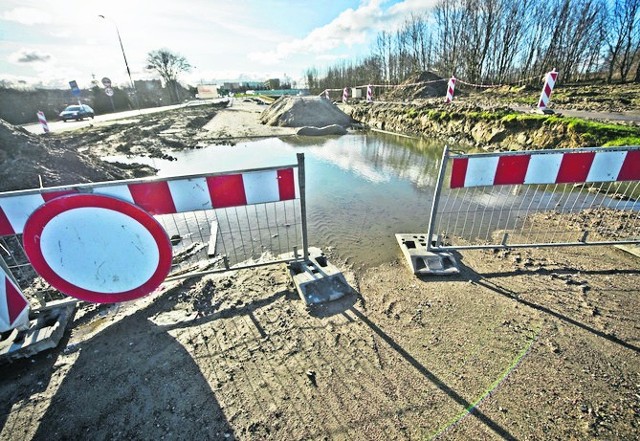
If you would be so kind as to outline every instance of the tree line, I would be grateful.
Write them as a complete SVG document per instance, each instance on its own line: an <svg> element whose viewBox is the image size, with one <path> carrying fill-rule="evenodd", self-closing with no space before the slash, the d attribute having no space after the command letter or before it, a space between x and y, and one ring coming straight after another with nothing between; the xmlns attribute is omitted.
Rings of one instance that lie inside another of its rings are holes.
<svg viewBox="0 0 640 441"><path fill-rule="evenodd" d="M543 75L554 68L561 72L560 79L565 82L588 80L601 78L609 82L640 82L640 0L439 0L434 7L422 13L409 16L398 30L379 32L368 56L356 61L345 61L328 67L322 75L315 66L306 70L306 79L310 89L338 88L369 83L399 84L412 74L423 71L433 71L446 78L452 75L472 83L492 84L523 83L538 84Z"/></svg>

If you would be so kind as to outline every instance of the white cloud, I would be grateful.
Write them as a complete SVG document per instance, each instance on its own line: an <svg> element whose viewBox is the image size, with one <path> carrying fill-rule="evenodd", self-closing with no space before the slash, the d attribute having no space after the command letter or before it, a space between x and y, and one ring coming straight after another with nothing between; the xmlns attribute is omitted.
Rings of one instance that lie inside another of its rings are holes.
<svg viewBox="0 0 640 441"><path fill-rule="evenodd" d="M50 22L51 20L50 16L46 13L40 10L32 8L18 7L6 12L2 16L3 19L16 22L27 25L45 24Z"/></svg>
<svg viewBox="0 0 640 441"><path fill-rule="evenodd" d="M327 52L345 45L349 47L367 42L369 37L374 33L384 30L395 30L410 13L423 13L435 4L437 0L406 0L391 6L386 11L383 7L385 2L380 0L365 1L356 9L347 9L331 22L310 32L305 38L282 42L272 51L259 53L255 52L248 55L251 60L267 64L274 64L282 62L286 58L299 54L317 53L324 57L328 56Z"/></svg>

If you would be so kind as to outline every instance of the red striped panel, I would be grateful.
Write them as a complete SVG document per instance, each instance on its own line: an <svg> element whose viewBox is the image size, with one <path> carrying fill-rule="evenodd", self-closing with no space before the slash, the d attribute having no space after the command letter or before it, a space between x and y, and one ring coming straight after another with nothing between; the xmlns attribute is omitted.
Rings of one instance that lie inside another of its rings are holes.
<svg viewBox="0 0 640 441"><path fill-rule="evenodd" d="M279 170L277 171L280 200L290 200L295 199L295 188L294 173L292 167L287 169Z"/></svg>
<svg viewBox="0 0 640 441"><path fill-rule="evenodd" d="M5 278L5 283L6 295L7 307L9 319L9 324L12 324L18 317L22 312L27 305L25 298L23 296L9 280L6 276Z"/></svg>
<svg viewBox="0 0 640 441"><path fill-rule="evenodd" d="M565 153L562 160L556 180L556 183L578 183L585 182L589 173L593 161L595 157L595 152L585 152L583 153Z"/></svg>
<svg viewBox="0 0 640 441"><path fill-rule="evenodd" d="M177 213L167 181L161 182L133 184L128 185L131 194L135 204L142 208L152 215Z"/></svg>
<svg viewBox="0 0 640 441"><path fill-rule="evenodd" d="M10 235L14 235L16 233L15 232L6 215L0 206L0 236Z"/></svg>
<svg viewBox="0 0 640 441"><path fill-rule="evenodd" d="M468 158L457 158L453 160L450 188L459 188L464 187L466 175L468 164Z"/></svg>
<svg viewBox="0 0 640 441"><path fill-rule="evenodd" d="M503 156L499 158L498 164L494 181L494 185L524 184L524 182L531 156L529 155L519 155L515 156Z"/></svg>
<svg viewBox="0 0 640 441"><path fill-rule="evenodd" d="M213 207L216 208L220 208L247 205L243 180L241 174L207 177L207 183Z"/></svg>
<svg viewBox="0 0 640 441"><path fill-rule="evenodd" d="M550 97L552 90L549 84L550 83L546 83L545 85L544 92L547 97Z"/></svg>
<svg viewBox="0 0 640 441"><path fill-rule="evenodd" d="M558 72L550 72L550 75L554 82L555 84L555 80L556 82L558 76Z"/></svg>
<svg viewBox="0 0 640 441"><path fill-rule="evenodd" d="M69 194L75 194L79 192L75 189L73 190L59 191L43 192L41 195L45 203L46 202L47 202L58 197L63 196Z"/></svg>
<svg viewBox="0 0 640 441"><path fill-rule="evenodd" d="M640 180L640 150L636 150L632 151L628 151L620 171L616 180L619 181Z"/></svg>

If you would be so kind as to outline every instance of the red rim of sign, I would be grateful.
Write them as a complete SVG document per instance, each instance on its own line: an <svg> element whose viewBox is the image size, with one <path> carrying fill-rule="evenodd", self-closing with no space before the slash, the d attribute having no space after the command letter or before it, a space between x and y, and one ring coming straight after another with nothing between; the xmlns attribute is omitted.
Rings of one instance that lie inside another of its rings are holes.
<svg viewBox="0 0 640 441"><path fill-rule="evenodd" d="M157 288L164 280L170 271L172 258L171 243L163 227L148 213L139 207L122 200L107 196L90 194L73 194L63 196L50 200L33 212L26 223L23 232L23 243L26 254L35 270L48 282L55 288L66 294L82 300L100 303L111 303L131 300L145 296ZM53 270L44 257L40 245L40 238L45 227L55 217L67 211L80 208L102 208L118 212L127 216L140 223L152 236L158 248L159 253L158 266L150 278L137 287L127 291L116 293L106 293L93 291L76 285L60 276Z"/></svg>

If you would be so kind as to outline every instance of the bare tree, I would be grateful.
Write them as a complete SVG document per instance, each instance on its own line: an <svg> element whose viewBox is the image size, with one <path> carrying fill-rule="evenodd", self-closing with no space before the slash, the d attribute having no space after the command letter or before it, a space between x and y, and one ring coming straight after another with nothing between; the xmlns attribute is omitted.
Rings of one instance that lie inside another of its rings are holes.
<svg viewBox="0 0 640 441"><path fill-rule="evenodd" d="M333 84L344 83L348 78L349 84L371 82L375 78L397 84L418 70L432 69L445 77L455 75L473 82L500 82L539 78L554 67L562 73L562 81L576 80L591 75L606 75L610 81L615 73L626 80L635 66L635 80L640 82L640 0L438 0L434 6L409 16L399 28L382 32L378 35L369 57L327 70L327 79Z"/></svg>
<svg viewBox="0 0 640 441"><path fill-rule="evenodd" d="M631 68L638 38L638 29L640 17L640 0L616 0L613 7L610 24L611 28L609 44L611 55L611 63L609 70L608 81L611 82L614 70L617 66L621 81L625 81L628 74Z"/></svg>
<svg viewBox="0 0 640 441"><path fill-rule="evenodd" d="M166 86L170 89L170 94L175 97L176 102L180 100L177 79L180 73L190 71L192 66L188 63L185 57L172 52L167 49L161 49L149 52L146 60L147 64L146 69L156 71L164 81Z"/></svg>

